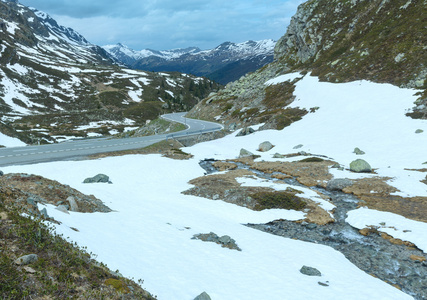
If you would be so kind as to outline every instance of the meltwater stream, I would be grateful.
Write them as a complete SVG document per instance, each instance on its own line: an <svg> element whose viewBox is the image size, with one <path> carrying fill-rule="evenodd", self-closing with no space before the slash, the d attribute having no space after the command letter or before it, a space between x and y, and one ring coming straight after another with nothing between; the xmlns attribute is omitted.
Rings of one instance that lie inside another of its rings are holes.
<svg viewBox="0 0 427 300"><path fill-rule="evenodd" d="M427 299L427 262L412 261L410 255L426 256L421 250L410 248L404 245L395 245L384 239L379 234L373 233L367 236L361 235L358 230L350 225L345 221L348 211L356 209L359 201L355 196L336 191L328 191L322 188L315 187L314 189L328 196L336 207L334 214L336 222L322 226L310 223L297 223L290 221L274 221L267 224L247 224L246 226L283 237L330 246L344 254L346 258L359 268L369 274L373 275L386 282L399 287L403 291L418 300ZM215 172L211 161L203 161L200 165L209 173ZM272 179L270 175L255 170L249 169L262 178ZM284 179L287 184L302 186L294 179ZM239 168L247 168L247 166L238 164Z"/></svg>

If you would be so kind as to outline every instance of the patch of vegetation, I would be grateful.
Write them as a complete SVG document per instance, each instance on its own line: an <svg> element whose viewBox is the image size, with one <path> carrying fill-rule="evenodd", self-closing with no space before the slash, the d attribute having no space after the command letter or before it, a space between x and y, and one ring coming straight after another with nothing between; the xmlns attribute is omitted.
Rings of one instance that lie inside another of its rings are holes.
<svg viewBox="0 0 427 300"><path fill-rule="evenodd" d="M122 299L122 294L128 292L128 299L155 299L135 282L117 275L119 273L110 271L106 265L98 263L93 259L93 254L87 253L85 248L81 248L66 241L63 237L54 234L54 228L44 224L43 220L39 218L29 218L22 216L22 211L17 207L5 207L4 202L5 195L0 195L0 299L36 299ZM25 267L17 265L14 261L18 258L30 254L37 254L38 260ZM121 289L110 288L107 283L109 279L118 280L123 284Z"/></svg>
<svg viewBox="0 0 427 300"><path fill-rule="evenodd" d="M324 160L324 159L316 157L308 157L310 158L303 159L297 162L309 162L307 163L316 162L323 162Z"/></svg>
<svg viewBox="0 0 427 300"><path fill-rule="evenodd" d="M268 86L265 90L265 97L263 101L263 104L270 109L278 108L282 108L290 104L294 99L293 93L295 89L295 85L289 82L284 82L282 83Z"/></svg>
<svg viewBox="0 0 427 300"><path fill-rule="evenodd" d="M306 207L307 203L298 197L296 195L296 191L277 191L273 192L260 192L250 195L257 203L253 209L260 211L266 209L271 209L275 208L286 209L301 210Z"/></svg>
<svg viewBox="0 0 427 300"><path fill-rule="evenodd" d="M162 103L160 102L156 102L152 101L154 102L143 102L128 108L123 111L124 116L134 120L137 120L141 123L146 121L147 120L153 120L158 118L158 117L162 112Z"/></svg>

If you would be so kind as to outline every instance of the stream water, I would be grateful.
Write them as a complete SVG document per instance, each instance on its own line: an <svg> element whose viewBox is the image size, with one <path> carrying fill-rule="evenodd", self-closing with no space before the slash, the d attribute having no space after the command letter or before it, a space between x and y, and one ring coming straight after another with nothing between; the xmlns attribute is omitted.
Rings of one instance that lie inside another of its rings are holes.
<svg viewBox="0 0 427 300"><path fill-rule="evenodd" d="M322 188L315 187L314 189L328 196L336 207L334 214L336 222L321 226L310 223L297 223L290 221L274 221L267 224L247 224L246 226L280 236L329 246L343 253L349 261L365 272L393 285L397 286L403 291L418 300L427 299L427 262L412 261L410 255L426 256L421 250L401 245L395 245L384 239L377 232L366 236L361 235L358 230L346 222L347 212L357 208L359 200L355 196L337 191L328 191ZM211 165L212 161L204 161L201 165L209 174L216 171ZM255 170L249 169L262 178L271 179L270 175ZM293 178L283 180L288 184L302 186ZM239 164L239 168L248 168Z"/></svg>

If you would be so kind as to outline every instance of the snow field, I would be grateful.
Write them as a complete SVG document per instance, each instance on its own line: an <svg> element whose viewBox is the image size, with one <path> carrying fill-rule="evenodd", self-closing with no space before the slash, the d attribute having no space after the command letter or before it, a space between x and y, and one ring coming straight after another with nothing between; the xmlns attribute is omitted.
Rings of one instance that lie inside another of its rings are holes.
<svg viewBox="0 0 427 300"><path fill-rule="evenodd" d="M242 147L261 156L260 160L272 160L275 152L283 154L304 151L328 156L347 167L351 161L360 158L367 160L380 176L391 176L390 183L406 195L427 196L427 187L419 181L424 173L404 170L408 168L420 169L427 158L423 151L427 145L425 133L415 134L416 129L427 131L427 121L405 118L405 113L415 100L414 90L400 89L390 85L361 81L342 84L321 83L316 77L306 76L296 84L296 100L293 105L306 108L319 107L317 111L281 131L268 130L237 138L236 133L217 140L182 149L194 155L193 160L177 161L154 155L135 155L88 161L46 163L35 165L6 167L2 171L33 173L57 180L87 194L93 194L115 211L107 214L62 213L48 205L48 214L63 223L56 230L94 253L113 270L118 269L125 276L144 279L143 287L161 299L193 299L204 290L214 299L412 299L408 295L355 267L343 255L329 247L278 237L245 227L244 223L264 223L280 218L294 220L302 218L303 213L276 209L257 212L221 201L216 201L180 194L190 187L188 180L204 175L198 160L207 158L226 159L237 157ZM422 249L426 249L427 224L406 219L396 215L362 208L348 213L348 222L358 228L385 223L383 230L396 237L416 243ZM243 251L230 250L215 244L190 239L196 234L212 232L220 235L230 235ZM82 184L83 180L99 173L109 174L113 184ZM267 185L280 190L284 185L273 182L255 181L249 178L239 178L244 185ZM300 274L299 269L304 265L314 267L322 272L322 277L311 277ZM330 169L336 178L362 178L373 174L358 174ZM268 140L276 147L265 153L257 152L258 144ZM358 157L352 152L356 146L367 153ZM296 74L275 80L274 84L284 79L288 80L300 75ZM299 144L305 145L300 150L292 149ZM307 188L306 195L316 197ZM328 283L328 287L321 286L317 282ZM76 227L79 233L69 228Z"/></svg>

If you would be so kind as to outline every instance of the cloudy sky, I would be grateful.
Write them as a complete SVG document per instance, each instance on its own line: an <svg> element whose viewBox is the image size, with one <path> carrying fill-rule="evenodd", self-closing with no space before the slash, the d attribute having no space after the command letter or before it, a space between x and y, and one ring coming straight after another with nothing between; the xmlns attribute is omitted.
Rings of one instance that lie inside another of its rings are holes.
<svg viewBox="0 0 427 300"><path fill-rule="evenodd" d="M36 8L47 13L62 25L73 28L84 36L92 43L99 45L122 43L136 50L148 48L156 50L163 50L196 46L202 49L210 49L226 41L241 42L249 40L278 39L284 34L291 17L296 11L298 5L306 0L182 0L38 0L18 0L22 4Z"/></svg>

